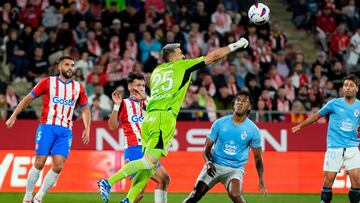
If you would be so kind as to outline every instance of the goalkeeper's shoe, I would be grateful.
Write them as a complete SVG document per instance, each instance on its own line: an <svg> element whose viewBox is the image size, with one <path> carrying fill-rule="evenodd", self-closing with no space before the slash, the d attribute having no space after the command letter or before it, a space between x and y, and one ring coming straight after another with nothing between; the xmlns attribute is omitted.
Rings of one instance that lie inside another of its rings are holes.
<svg viewBox="0 0 360 203"><path fill-rule="evenodd" d="M107 179L102 179L97 182L100 194L104 202L107 203L109 200L109 198L111 187Z"/></svg>

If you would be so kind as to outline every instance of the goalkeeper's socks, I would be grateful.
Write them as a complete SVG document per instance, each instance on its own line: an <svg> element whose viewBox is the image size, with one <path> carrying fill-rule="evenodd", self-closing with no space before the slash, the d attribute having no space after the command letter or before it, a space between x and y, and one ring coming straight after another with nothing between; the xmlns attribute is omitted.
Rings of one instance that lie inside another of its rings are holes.
<svg viewBox="0 0 360 203"><path fill-rule="evenodd" d="M350 203L359 203L360 201L360 188L355 188L351 187L349 193L349 197Z"/></svg>
<svg viewBox="0 0 360 203"><path fill-rule="evenodd" d="M151 169L155 168L155 166L152 162L145 158L140 159L136 160L135 160L128 163L121 169L116 173L108 179L109 184L112 186L121 180L138 172L147 169Z"/></svg>
<svg viewBox="0 0 360 203"><path fill-rule="evenodd" d="M130 203L133 203L141 192L145 187L150 178L152 177L155 172L155 169L151 169L153 170L143 170L137 173L133 180L132 181L132 185L127 195L127 199L128 198ZM156 201L155 203L157 203Z"/></svg>
<svg viewBox="0 0 360 203"><path fill-rule="evenodd" d="M330 203L332 199L332 188L328 188L324 187L322 188L321 197L321 202L319 203Z"/></svg>

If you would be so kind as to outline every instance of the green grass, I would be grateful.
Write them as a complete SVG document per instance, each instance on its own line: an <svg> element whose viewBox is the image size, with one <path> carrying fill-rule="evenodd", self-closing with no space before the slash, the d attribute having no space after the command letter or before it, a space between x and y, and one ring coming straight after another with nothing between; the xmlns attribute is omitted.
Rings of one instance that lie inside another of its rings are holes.
<svg viewBox="0 0 360 203"><path fill-rule="evenodd" d="M264 197L260 194L245 194L244 196L249 203L313 203L319 202L319 194L268 194L267 197ZM102 203L102 201L99 194L95 193L49 193L45 198L43 202L46 203ZM231 202L227 195L223 193L209 193L199 202L206 203L224 203ZM18 203L22 201L23 193L0 193L0 203ZM170 193L168 196L168 203L181 203L183 199L187 198L187 194L183 193ZM348 202L347 194L334 194L332 203L341 203ZM124 193L111 193L110 203L116 203L120 201L125 195ZM153 203L153 193L146 193L144 198L141 202L148 203Z"/></svg>

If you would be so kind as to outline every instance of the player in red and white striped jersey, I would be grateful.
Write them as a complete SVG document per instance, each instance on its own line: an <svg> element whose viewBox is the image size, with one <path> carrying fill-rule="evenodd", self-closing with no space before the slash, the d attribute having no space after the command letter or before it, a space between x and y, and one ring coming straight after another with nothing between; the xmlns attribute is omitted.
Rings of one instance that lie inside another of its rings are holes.
<svg viewBox="0 0 360 203"><path fill-rule="evenodd" d="M87 104L87 99L84 88L79 82L72 80L75 62L71 57L64 56L59 59L59 65L60 75L56 76L43 78L19 104L11 116L6 123L8 128L12 127L16 120L17 115L21 112L37 97L43 95L43 99L42 114L39 126L36 135L36 143L35 147L36 153L35 163L30 170L28 176L25 195L23 201L25 203L38 203L42 201L43 197L47 192L55 183L69 154L72 140L72 118L74 110L77 105L81 107L85 129L82 136L83 141L85 144L89 143L90 129L90 110ZM53 159L52 169L48 172L38 193L33 198L32 195L35 185L44 166L47 158L50 154Z"/></svg>
<svg viewBox="0 0 360 203"><path fill-rule="evenodd" d="M130 93L130 97L124 100L118 90L113 91L112 97L114 104L114 108L108 122L108 126L110 130L116 130L120 126L123 128L125 136L124 157L127 162L143 158L141 139L141 124L144 118L146 105L145 84L145 80L143 75L136 73L130 73L128 77L128 89ZM162 203L166 202L167 194L167 190L170 178L165 169L158 163L158 167L152 179L158 183L154 193L155 203ZM143 191L137 198L135 202L139 202L143 196ZM132 178L136 175L130 177ZM99 181L100 182L106 179Z"/></svg>

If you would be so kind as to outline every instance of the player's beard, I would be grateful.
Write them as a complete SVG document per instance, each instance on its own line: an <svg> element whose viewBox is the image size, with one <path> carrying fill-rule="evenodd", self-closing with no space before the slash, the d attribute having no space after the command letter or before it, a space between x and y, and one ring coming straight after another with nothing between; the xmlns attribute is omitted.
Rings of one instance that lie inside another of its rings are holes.
<svg viewBox="0 0 360 203"><path fill-rule="evenodd" d="M64 78L69 79L73 76L73 72L71 70L65 71L66 70L61 70L61 74Z"/></svg>

